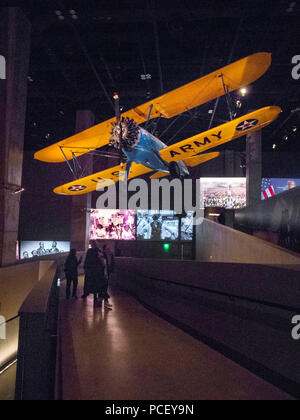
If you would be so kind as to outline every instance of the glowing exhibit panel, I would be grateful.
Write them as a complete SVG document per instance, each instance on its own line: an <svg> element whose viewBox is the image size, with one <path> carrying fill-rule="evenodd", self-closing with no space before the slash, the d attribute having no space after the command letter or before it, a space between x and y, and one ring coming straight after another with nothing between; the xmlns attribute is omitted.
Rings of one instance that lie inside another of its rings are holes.
<svg viewBox="0 0 300 420"><path fill-rule="evenodd" d="M263 178L262 181L261 192L261 196L262 200L264 200L281 193L285 191L287 191L297 187L300 187L300 179L282 178Z"/></svg>
<svg viewBox="0 0 300 420"><path fill-rule="evenodd" d="M187 216L184 218L182 218L181 227L181 237L182 241L191 241L193 240L194 228L194 216L193 212L188 212Z"/></svg>
<svg viewBox="0 0 300 420"><path fill-rule="evenodd" d="M47 255L52 255L61 253L65 253L70 251L70 242L58 241L22 241L20 248L20 258L25 259L44 256Z"/></svg>
<svg viewBox="0 0 300 420"><path fill-rule="evenodd" d="M216 207L230 209L238 209L242 208L246 206L246 178L201 178L201 202L204 208L211 207Z"/></svg>
<svg viewBox="0 0 300 420"><path fill-rule="evenodd" d="M91 211L90 226L90 240L136 240L135 232L136 234L135 221L135 212L128 210L110 210L106 209L102 210L96 209Z"/></svg>
<svg viewBox="0 0 300 420"><path fill-rule="evenodd" d="M179 219L175 216L173 211L144 210L145 211L138 211L137 226L137 239L142 240L162 241L163 240L173 241L178 240L179 224Z"/></svg>

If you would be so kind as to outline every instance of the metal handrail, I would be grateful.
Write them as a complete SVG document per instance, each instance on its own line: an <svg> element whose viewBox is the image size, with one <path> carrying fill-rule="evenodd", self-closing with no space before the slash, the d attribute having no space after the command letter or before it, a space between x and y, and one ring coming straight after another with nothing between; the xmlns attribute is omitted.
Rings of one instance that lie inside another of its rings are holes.
<svg viewBox="0 0 300 420"><path fill-rule="evenodd" d="M230 299L237 299L251 303L254 303L270 307L271 308L275 308L289 311L299 313L300 309L300 306L297 308L280 304L278 304L262 300L232 294L211 289L201 287L189 284L182 283L174 281L156 278L148 276L139 272L135 270L130 271L126 269L126 271L153 281L157 281L165 283L188 288L192 290L198 290L220 296L227 297Z"/></svg>

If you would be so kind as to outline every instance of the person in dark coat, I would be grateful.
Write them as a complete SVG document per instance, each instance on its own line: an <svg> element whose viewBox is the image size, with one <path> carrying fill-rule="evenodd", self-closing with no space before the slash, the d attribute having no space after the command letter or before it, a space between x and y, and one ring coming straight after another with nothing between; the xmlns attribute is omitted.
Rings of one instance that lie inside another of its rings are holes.
<svg viewBox="0 0 300 420"><path fill-rule="evenodd" d="M77 299L78 276L78 267L81 263L82 262L82 258L81 257L78 261L76 255L76 253L77 253L76 249L72 249L69 254L65 263L65 268L64 266L67 283L66 292L66 298L69 299L71 294L71 287L73 283L73 290L72 297L76 299Z"/></svg>
<svg viewBox="0 0 300 420"><path fill-rule="evenodd" d="M105 265L103 261L99 255L99 250L96 248L90 248L87 253L84 265L85 274L84 291L83 299L87 297L90 293L94 295L94 301L95 307L98 303L102 305L102 299L103 289L105 286L105 282L104 273ZM97 300L99 296L99 301Z"/></svg>
<svg viewBox="0 0 300 420"><path fill-rule="evenodd" d="M103 298L105 302L105 308L110 310L112 309L112 305L109 301L110 295L108 294L108 290L109 280L112 273L113 275L114 269L114 255L106 245L104 245L103 248L102 254L105 260L106 266L106 285L103 292Z"/></svg>

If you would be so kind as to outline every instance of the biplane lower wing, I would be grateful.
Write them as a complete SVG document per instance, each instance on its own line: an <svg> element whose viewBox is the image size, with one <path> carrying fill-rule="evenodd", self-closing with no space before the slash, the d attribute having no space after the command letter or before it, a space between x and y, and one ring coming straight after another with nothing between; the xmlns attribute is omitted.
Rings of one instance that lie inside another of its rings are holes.
<svg viewBox="0 0 300 420"><path fill-rule="evenodd" d="M98 189L104 188L118 182L120 178L124 174L124 170L121 165L105 170L66 184L58 187L54 189L54 193L61 195L82 195L91 192L95 191ZM131 169L129 179L130 179L149 173L154 171L142 165L133 163Z"/></svg>
<svg viewBox="0 0 300 420"><path fill-rule="evenodd" d="M141 124L150 119L156 118L161 116L168 119L215 99L225 94L224 86L227 92L231 92L248 85L261 77L267 70L271 64L271 53L257 53L229 65L172 91L122 114L122 117L127 118L134 119L137 124ZM37 152L34 154L35 159L47 162L63 162L74 158L109 144L111 125L115 120L115 117L108 120Z"/></svg>
<svg viewBox="0 0 300 420"><path fill-rule="evenodd" d="M272 123L277 118L281 112L281 108L274 106L272 107L266 107L248 114L217 127L168 147L160 151L160 155L165 162L178 161L185 161L188 159L196 157L200 154L210 149L226 143L261 129Z"/></svg>

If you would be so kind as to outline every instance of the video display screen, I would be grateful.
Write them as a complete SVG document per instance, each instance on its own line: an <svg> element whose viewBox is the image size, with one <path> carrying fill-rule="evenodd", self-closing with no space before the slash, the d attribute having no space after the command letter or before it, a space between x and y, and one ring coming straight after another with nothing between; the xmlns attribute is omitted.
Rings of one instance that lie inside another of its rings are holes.
<svg viewBox="0 0 300 420"><path fill-rule="evenodd" d="M136 238L135 215L135 211L125 210L110 210L106 209L102 210L96 209L91 211L90 224L90 240L135 240Z"/></svg>
<svg viewBox="0 0 300 420"><path fill-rule="evenodd" d="M179 219L174 217L174 212L170 211L158 211L146 210L144 211L138 211L137 224L137 239L142 240L162 241L163 240L174 241L178 239L179 225Z"/></svg>
<svg viewBox="0 0 300 420"><path fill-rule="evenodd" d="M181 234L181 239L184 241L191 241L193 240L194 228L194 216L193 212L188 212L187 217L183 218L182 217Z"/></svg>
<svg viewBox="0 0 300 420"><path fill-rule="evenodd" d="M26 259L48 255L52 255L62 253L66 253L70 251L70 242L54 241L22 241L20 245L20 259Z"/></svg>
<svg viewBox="0 0 300 420"><path fill-rule="evenodd" d="M138 211L137 218L137 239L140 240L163 241L174 241L179 240L179 219L173 211L160 211L146 210L144 211ZM182 219L182 240L189 241L193 239L193 213L189 213L187 217Z"/></svg>
<svg viewBox="0 0 300 420"><path fill-rule="evenodd" d="M261 195L262 200L264 200L281 193L288 190L292 189L296 187L300 187L300 179L280 178L263 178L262 180Z"/></svg>
<svg viewBox="0 0 300 420"><path fill-rule="evenodd" d="M201 186L201 202L204 208L211 207L216 207L230 209L238 209L242 208L246 206L246 178L202 178L200 182Z"/></svg>

